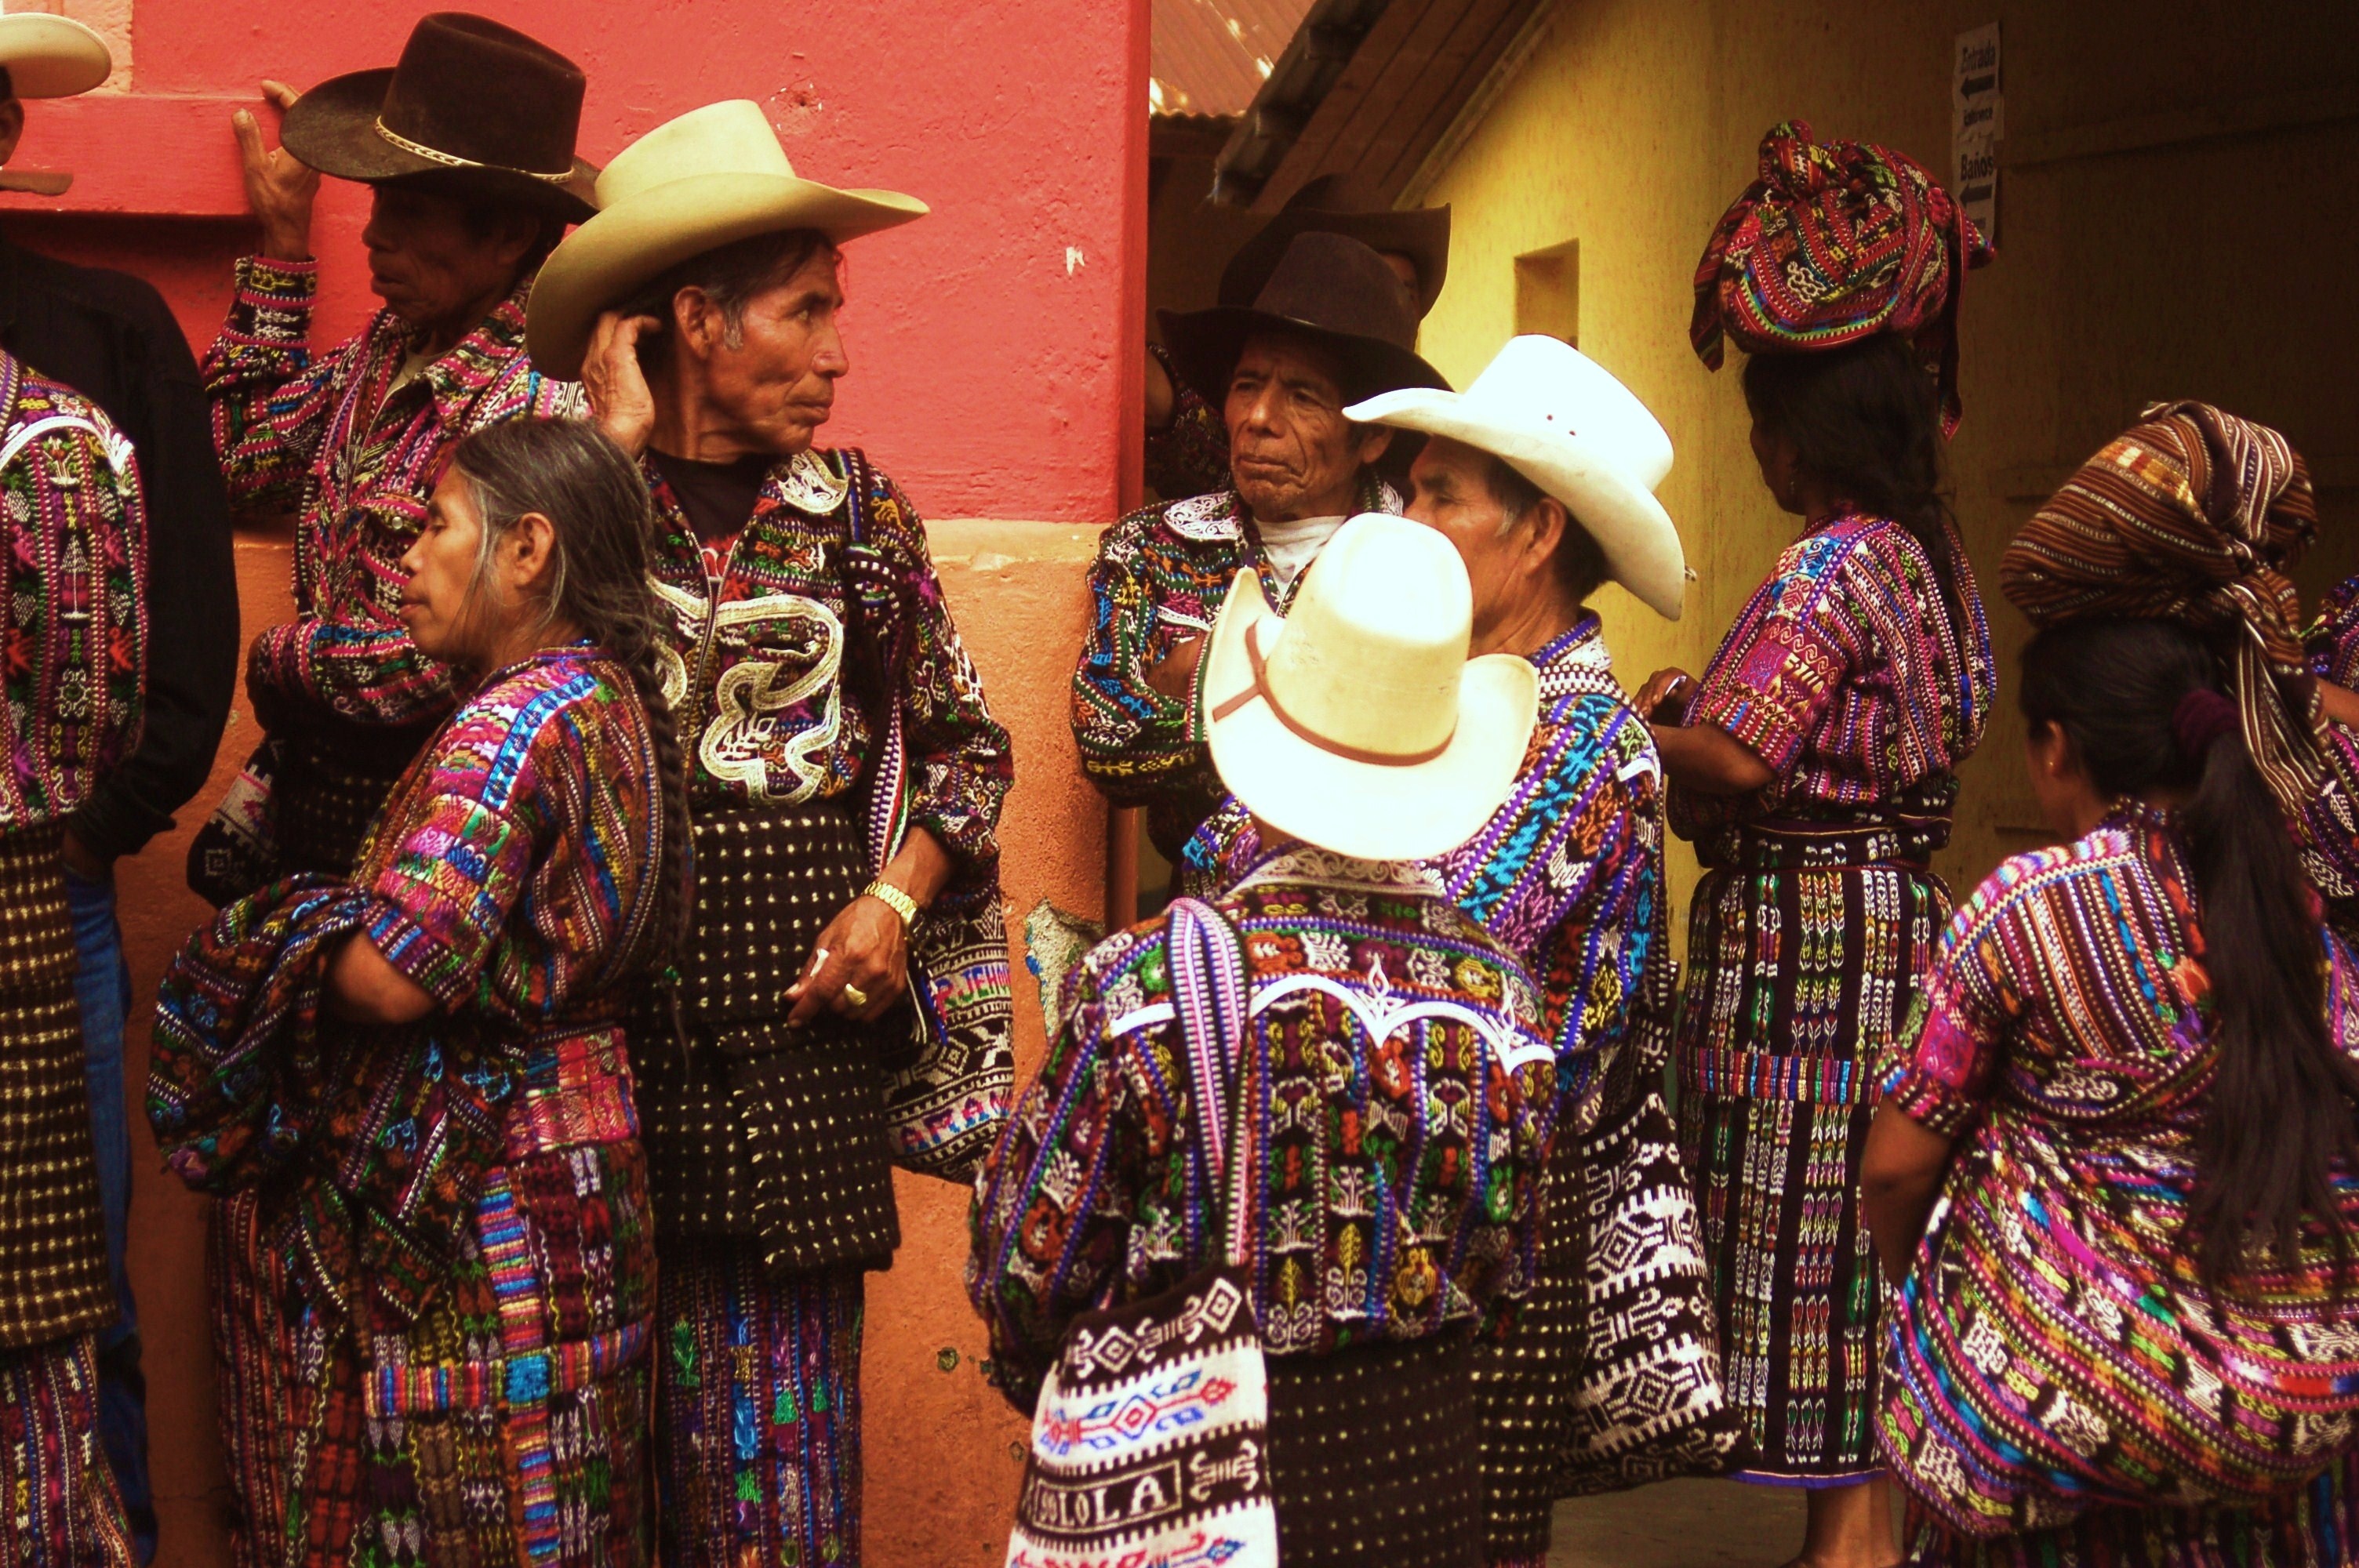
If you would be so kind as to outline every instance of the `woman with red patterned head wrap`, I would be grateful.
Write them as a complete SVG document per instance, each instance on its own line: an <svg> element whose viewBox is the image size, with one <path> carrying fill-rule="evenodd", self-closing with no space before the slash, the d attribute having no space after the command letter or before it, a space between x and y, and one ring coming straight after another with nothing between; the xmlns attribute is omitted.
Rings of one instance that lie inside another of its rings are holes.
<svg viewBox="0 0 2359 1568"><path fill-rule="evenodd" d="M1943 438L1957 418L1954 326L1961 277L1989 251L1951 199L1912 160L1871 144L1814 142L1807 125L1788 122L1764 138L1759 176L1716 226L1698 271L1693 342L1708 366L1731 339L1750 354L1744 378L1756 459L1776 502L1804 523L1700 677L1658 671L1634 705L1651 718L1668 779L1672 829L1693 841L1707 871L1695 894L1679 1045L1682 1139L1697 1190L1732 1400L1745 1413L1757 1453L1740 1478L1810 1490L1805 1561L1815 1568L1883 1568L1893 1557L1873 1418L1880 1292L1856 1203L1875 1060L1898 1030L1951 903L1929 859L1949 840L1958 766L1978 743L1995 682L1975 579L1940 497Z"/></svg>
<svg viewBox="0 0 2359 1568"><path fill-rule="evenodd" d="M1878 1424L1887 1462L1908 1495L1910 1563L1935 1568L2312 1568L2349 1563L2359 1524L2359 958L2324 920L2312 879L2348 880L2352 859L2342 731L2321 731L2286 571L2316 530L2302 462L2281 435L2200 403L2158 405L2080 469L2021 531L2002 559L2002 589L2038 630L2021 655L2020 694L2034 793L2061 843L2013 858L1983 883L1942 939L1918 1016L1889 1065L1864 1163L1863 1209L1889 1277Z"/></svg>

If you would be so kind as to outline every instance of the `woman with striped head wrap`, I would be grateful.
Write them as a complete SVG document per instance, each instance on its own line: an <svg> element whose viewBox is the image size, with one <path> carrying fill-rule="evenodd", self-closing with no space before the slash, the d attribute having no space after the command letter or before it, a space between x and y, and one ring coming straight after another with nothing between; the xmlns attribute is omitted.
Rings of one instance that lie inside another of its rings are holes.
<svg viewBox="0 0 2359 1568"><path fill-rule="evenodd" d="M2279 434L2199 403L2158 404L2080 470L2017 535L2001 567L2004 591L2038 630L2021 657L2031 782L2060 846L2016 856L1984 883L1945 935L1903 1050L1888 1071L1864 1169L1864 1213L1890 1279L1879 1422L1886 1459L1908 1493L1912 1563L1981 1568L2321 1568L2348 1563L2359 1526L2359 961L2323 920L2305 864L2339 865L2285 830L2344 789L2321 736L2285 570L2315 530L2302 463Z"/></svg>
<svg viewBox="0 0 2359 1568"><path fill-rule="evenodd" d="M1951 905L1929 860L1950 838L1958 766L1977 744L1995 687L1986 625L1973 573L1940 497L1943 438L1957 417L1955 322L1962 275L1989 252L1951 197L1913 160L1869 143L1818 143L1799 121L1773 127L1762 143L1759 176L1716 226L1698 271L1693 341L1709 366L1730 339L1751 355L1743 375L1756 455L1777 503L1805 522L1697 681L1675 669L1657 673L1634 705L1655 721L1674 830L1693 841L1707 871L1694 899L1679 1045L1682 1141L1698 1195L1732 1401L1744 1410L1758 1454L1740 1478L1810 1489L1805 1560L1816 1568L1881 1568L1892 1554L1874 1425L1878 1286L1855 1195L1871 1108L1871 1065L1892 1038Z"/></svg>

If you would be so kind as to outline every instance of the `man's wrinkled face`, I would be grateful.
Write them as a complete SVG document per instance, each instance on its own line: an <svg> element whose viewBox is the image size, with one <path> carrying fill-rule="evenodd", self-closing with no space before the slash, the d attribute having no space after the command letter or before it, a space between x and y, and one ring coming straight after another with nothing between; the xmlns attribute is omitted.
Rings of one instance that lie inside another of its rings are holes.
<svg viewBox="0 0 2359 1568"><path fill-rule="evenodd" d="M832 413L834 383L851 368L837 319L845 300L840 282L838 252L825 246L787 279L749 297L742 322L734 332L720 327L709 352L697 358L702 395L747 446L782 458L807 449ZM717 308L702 306L717 318Z"/></svg>
<svg viewBox="0 0 2359 1568"><path fill-rule="evenodd" d="M374 186L371 216L363 232L373 290L397 317L414 329L443 325L514 286L519 258L529 245L529 236L504 225L482 234L470 225L460 201L441 193L393 185Z"/></svg>
<svg viewBox="0 0 2359 1568"><path fill-rule="evenodd" d="M1445 535L1458 551L1467 569L1473 594L1473 622L1477 646L1505 616L1522 606L1513 601L1530 588L1525 576L1514 570L1530 548L1529 528L1511 522L1491 488L1489 460L1478 449L1447 438L1433 437L1419 452L1411 470L1412 496L1406 515Z"/></svg>
<svg viewBox="0 0 2359 1568"><path fill-rule="evenodd" d="M1355 426L1342 414L1346 403L1334 362L1310 343L1270 334L1247 341L1232 374L1224 411L1231 449L1233 480L1246 506L1256 519L1277 522L1330 514L1339 492L1347 511L1362 468L1382 455L1391 433L1384 427Z"/></svg>

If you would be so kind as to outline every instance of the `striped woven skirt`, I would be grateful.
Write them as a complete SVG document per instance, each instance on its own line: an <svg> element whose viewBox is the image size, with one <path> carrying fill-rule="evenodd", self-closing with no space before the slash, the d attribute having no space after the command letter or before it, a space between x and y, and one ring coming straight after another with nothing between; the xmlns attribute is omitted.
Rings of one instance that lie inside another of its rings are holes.
<svg viewBox="0 0 2359 1568"><path fill-rule="evenodd" d="M660 1295L658 1370L655 1447L662 1517L662 1561L667 1568L855 1568L861 1559L860 1352L864 1306L864 1274L857 1264L811 1271L766 1271L757 1240L666 1236Z"/></svg>
<svg viewBox="0 0 2359 1568"><path fill-rule="evenodd" d="M97 1373L92 1336L86 1333L40 1346L0 1350L0 1568L129 1568L134 1559L117 1487L96 1435Z"/></svg>
<svg viewBox="0 0 2359 1568"><path fill-rule="evenodd" d="M1269 1475L1285 1568L1479 1568L1484 1561L1483 1508L1471 1344L1456 1336L1355 1347L1321 1356L1270 1357L1267 1360Z"/></svg>
<svg viewBox="0 0 2359 1568"><path fill-rule="evenodd" d="M1875 1260L1858 1209L1858 1185L1878 1067L1906 1016L1951 908L1947 887L1929 872L1889 864L1712 870L1699 883L1693 903L1679 1044L1682 1152L1693 1174L1720 1327L1728 1399L1747 1417L1758 1457L1738 1478L1805 1487L1850 1485L1878 1473L1875 1413L1881 1292Z"/></svg>
<svg viewBox="0 0 2359 1568"><path fill-rule="evenodd" d="M2306 1486L2266 1509L2146 1510L2109 1508L2091 1509L2062 1528L1979 1541L1952 1533L1912 1498L1908 1510L1905 1535L1912 1568L2343 1568L2359 1560L2359 1453L2353 1453Z"/></svg>
<svg viewBox="0 0 2359 1568"><path fill-rule="evenodd" d="M371 1298L368 1322L353 1325L315 1300L294 1238L272 1202L242 1193L223 1204L212 1257L215 1346L238 1568L348 1568L398 1563L430 1568L638 1568L653 1559L646 1437L656 1270L643 1153L636 1141L531 1152L491 1172L449 1282L410 1324Z"/></svg>

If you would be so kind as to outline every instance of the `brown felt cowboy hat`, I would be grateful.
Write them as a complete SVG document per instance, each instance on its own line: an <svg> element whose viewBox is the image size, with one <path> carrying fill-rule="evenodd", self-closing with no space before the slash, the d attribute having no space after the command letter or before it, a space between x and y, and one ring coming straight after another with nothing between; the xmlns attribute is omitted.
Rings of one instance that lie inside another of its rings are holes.
<svg viewBox="0 0 2359 1568"><path fill-rule="evenodd" d="M415 27L396 66L334 76L303 93L285 114L280 141L299 161L327 175L369 183L398 181L512 198L572 222L592 216L596 168L573 155L586 81L579 66L521 32L469 13L427 14Z"/></svg>
<svg viewBox="0 0 2359 1568"><path fill-rule="evenodd" d="M1223 306L1248 306L1265 286L1294 238L1304 232L1333 232L1358 240L1376 252L1405 256L1417 272L1417 315L1421 319L1432 309L1447 276L1451 220L1450 207L1394 210L1352 175L1330 173L1304 183L1264 229L1236 253L1223 273L1218 299Z"/></svg>
<svg viewBox="0 0 2359 1568"><path fill-rule="evenodd" d="M1245 343L1255 335L1272 331L1308 339L1334 356L1343 373L1345 401L1354 402L1408 386L1448 389L1448 381L1414 351L1418 323L1413 297L1381 255L1359 241L1323 232L1297 235L1250 307L1224 306L1189 313L1160 312L1165 344L1182 380L1216 409L1224 405L1232 374Z"/></svg>

